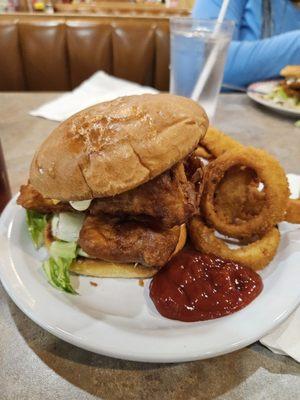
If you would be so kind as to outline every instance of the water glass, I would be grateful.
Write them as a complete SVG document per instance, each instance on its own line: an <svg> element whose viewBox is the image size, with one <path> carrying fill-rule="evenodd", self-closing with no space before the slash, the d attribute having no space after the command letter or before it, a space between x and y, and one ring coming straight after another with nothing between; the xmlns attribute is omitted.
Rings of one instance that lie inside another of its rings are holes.
<svg viewBox="0 0 300 400"><path fill-rule="evenodd" d="M171 74L170 79L171 85L170 89L171 93L188 97L192 97L193 90L202 71L208 60L213 61L212 65L209 71L208 77L204 84L202 92L197 100L205 109L210 119L214 117L219 91L220 93L228 47L232 37L234 26L234 22L229 20L219 23L215 20L205 20L180 17L182 18L172 18L170 23L171 31Z"/></svg>

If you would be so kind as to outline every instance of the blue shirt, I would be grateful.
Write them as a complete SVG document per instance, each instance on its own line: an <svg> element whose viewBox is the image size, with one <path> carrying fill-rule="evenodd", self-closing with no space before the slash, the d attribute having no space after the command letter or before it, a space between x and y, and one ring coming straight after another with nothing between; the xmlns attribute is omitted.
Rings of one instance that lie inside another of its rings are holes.
<svg viewBox="0 0 300 400"><path fill-rule="evenodd" d="M264 38L264 0L230 0L229 7L226 15L226 19L234 20L236 24L233 40L229 48L226 65L224 73L224 82L239 86L246 86L252 82L277 77L281 69L288 64L300 64L300 9L289 0L270 0L271 5L270 28L271 37ZM197 18L217 18L223 0L197 0L193 12L193 16Z"/></svg>

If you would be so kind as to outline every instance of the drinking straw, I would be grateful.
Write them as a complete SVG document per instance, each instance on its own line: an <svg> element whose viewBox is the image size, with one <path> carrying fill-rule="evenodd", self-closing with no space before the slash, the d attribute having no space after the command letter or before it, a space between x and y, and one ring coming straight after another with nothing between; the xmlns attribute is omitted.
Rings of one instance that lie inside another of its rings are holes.
<svg viewBox="0 0 300 400"><path fill-rule="evenodd" d="M198 100L201 94L212 68L216 62L219 49L219 45L217 41L213 47L205 64L197 80L196 84L192 93L191 98L196 101ZM223 2L218 16L216 25L212 34L212 38L215 38L218 34L221 28L221 24L224 20L228 7L230 0L223 0Z"/></svg>

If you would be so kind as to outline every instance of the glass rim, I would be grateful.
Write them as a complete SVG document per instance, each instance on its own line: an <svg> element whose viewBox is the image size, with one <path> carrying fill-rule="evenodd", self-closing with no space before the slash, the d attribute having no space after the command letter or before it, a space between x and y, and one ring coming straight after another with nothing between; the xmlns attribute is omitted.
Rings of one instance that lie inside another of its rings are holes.
<svg viewBox="0 0 300 400"><path fill-rule="evenodd" d="M216 19L203 18L185 17L181 17L175 16L170 18L170 23L178 23L179 25L184 23L187 22L199 24L208 24L206 23L216 26L223 26L234 27L235 23L235 21L234 20L226 19L222 22L217 22L219 21L215 18Z"/></svg>

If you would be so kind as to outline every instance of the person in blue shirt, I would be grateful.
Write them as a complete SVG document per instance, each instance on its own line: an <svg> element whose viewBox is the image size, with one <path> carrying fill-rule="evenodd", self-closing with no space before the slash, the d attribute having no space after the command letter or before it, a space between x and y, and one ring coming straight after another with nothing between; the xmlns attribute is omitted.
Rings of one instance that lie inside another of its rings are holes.
<svg viewBox="0 0 300 400"><path fill-rule="evenodd" d="M288 0L230 0L226 18L234 21L236 25L232 43L229 48L224 74L224 83L237 86L244 87L253 82L278 77L281 69L288 64L300 64L300 2ZM196 0L195 6L193 10L193 18L217 18L223 0Z"/></svg>

